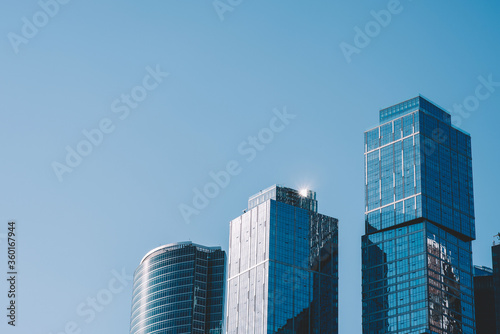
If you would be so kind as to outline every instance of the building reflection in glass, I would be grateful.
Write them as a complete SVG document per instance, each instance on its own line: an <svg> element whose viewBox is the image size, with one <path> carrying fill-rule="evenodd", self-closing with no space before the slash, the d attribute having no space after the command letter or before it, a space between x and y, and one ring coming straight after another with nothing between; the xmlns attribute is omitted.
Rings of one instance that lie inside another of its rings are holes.
<svg viewBox="0 0 500 334"><path fill-rule="evenodd" d="M451 251L448 251L445 246L428 236L427 241L428 263L429 287L429 298L430 324L435 327L437 332L443 333L462 333L462 314L458 269L453 266L451 262L452 256Z"/></svg>
<svg viewBox="0 0 500 334"><path fill-rule="evenodd" d="M468 134L452 126L451 115L422 96L418 96L380 111L380 125L365 132L365 233L363 239L363 334L403 333L475 334L475 328L473 296L471 243L475 238L475 227L472 170L471 139Z"/></svg>

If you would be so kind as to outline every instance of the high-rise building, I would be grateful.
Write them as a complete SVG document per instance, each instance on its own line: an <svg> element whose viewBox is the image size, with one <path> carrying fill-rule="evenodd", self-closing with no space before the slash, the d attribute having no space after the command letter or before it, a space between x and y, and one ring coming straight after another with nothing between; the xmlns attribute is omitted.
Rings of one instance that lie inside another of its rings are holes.
<svg viewBox="0 0 500 334"><path fill-rule="evenodd" d="M230 225L227 307L227 334L316 333L329 334L338 332L338 220L318 213L317 206L316 193L310 190L298 191L280 186L273 186L249 198L248 208L241 216L233 220Z"/></svg>
<svg viewBox="0 0 500 334"><path fill-rule="evenodd" d="M194 244L190 242L182 242L159 247L149 252L142 260L134 275L132 307L130 334L164 333L215 334L223 333L223 320L225 293L225 270L226 254L218 247L207 247Z"/></svg>
<svg viewBox="0 0 500 334"><path fill-rule="evenodd" d="M476 327L476 334L496 334L495 301L493 279L493 270L489 268L485 267L474 266L474 296Z"/></svg>
<svg viewBox="0 0 500 334"><path fill-rule="evenodd" d="M500 243L496 243L492 248L492 253L493 275L494 292L495 298L495 302L496 324L496 334L500 334ZM500 234L498 236L500 239Z"/></svg>
<svg viewBox="0 0 500 334"><path fill-rule="evenodd" d="M471 243L475 238L475 229L472 174L471 141L468 134L452 126L450 114L421 96L419 96L380 111L380 125L365 133L365 234L362 238L362 272L363 334L396 333L475 333Z"/></svg>

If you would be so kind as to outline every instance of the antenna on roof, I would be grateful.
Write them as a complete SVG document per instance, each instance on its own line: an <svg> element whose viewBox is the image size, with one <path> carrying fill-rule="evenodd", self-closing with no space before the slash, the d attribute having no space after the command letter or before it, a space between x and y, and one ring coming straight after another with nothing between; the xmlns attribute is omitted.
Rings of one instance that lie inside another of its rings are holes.
<svg viewBox="0 0 500 334"><path fill-rule="evenodd" d="M497 233L499 234L493 236L493 237L498 239L499 243L498 244L500 244L500 233ZM493 244L494 246L497 245L497 243L494 239Z"/></svg>

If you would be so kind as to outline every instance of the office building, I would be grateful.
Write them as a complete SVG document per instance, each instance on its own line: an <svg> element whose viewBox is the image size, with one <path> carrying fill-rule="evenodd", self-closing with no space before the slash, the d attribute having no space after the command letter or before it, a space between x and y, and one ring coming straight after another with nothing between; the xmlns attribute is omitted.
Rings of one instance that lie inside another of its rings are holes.
<svg viewBox="0 0 500 334"><path fill-rule="evenodd" d="M229 257L228 262L227 334L316 333L329 334L338 332L338 220L318 213L317 208L316 192L308 190L300 191L280 186L273 186L251 197L244 213L230 223Z"/></svg>
<svg viewBox="0 0 500 334"><path fill-rule="evenodd" d="M142 260L134 275L132 307L130 329L130 334L164 333L215 334L223 334L223 324L226 256L224 251L217 247L207 247L194 244L190 242L183 242L168 245L157 248L148 253Z"/></svg>
<svg viewBox="0 0 500 334"><path fill-rule="evenodd" d="M495 300L496 327L496 334L500 334L500 243L496 242L492 248L492 253L493 275L493 280ZM500 234L498 236L500 239Z"/></svg>
<svg viewBox="0 0 500 334"><path fill-rule="evenodd" d="M495 301L493 281L493 270L489 268L485 267L474 266L474 298L476 321L476 334L496 334L496 324Z"/></svg>
<svg viewBox="0 0 500 334"><path fill-rule="evenodd" d="M365 133L365 234L362 238L362 274L363 334L396 333L459 333L470 334L475 333L475 319L473 299L472 254L471 243L475 238L475 228L472 175L471 140L467 133L452 126L450 114L421 95L380 111L380 125Z"/></svg>

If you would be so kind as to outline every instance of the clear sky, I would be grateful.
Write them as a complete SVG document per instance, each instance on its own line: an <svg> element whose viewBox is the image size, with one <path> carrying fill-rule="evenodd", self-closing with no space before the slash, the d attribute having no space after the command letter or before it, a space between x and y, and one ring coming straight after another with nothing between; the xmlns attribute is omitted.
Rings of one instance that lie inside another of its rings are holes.
<svg viewBox="0 0 500 334"><path fill-rule="evenodd" d="M361 333L361 237L364 227L363 131L378 125L378 110L420 94L454 113L456 123L472 136L477 239L474 243L474 264L490 266L492 236L500 231L497 213L500 157L497 152L500 96L500 3L486 0L444 2L427 0L377 1L219 1L219 14L210 1L151 0L147 1L60 1L58 8L47 0L45 15L37 1L2 1L0 5L0 135L1 140L0 251L2 277L7 274L6 223L14 218L18 225L18 275L17 329L6 325L7 281L0 282L1 333L86 333L99 334L128 333L132 284L128 279L146 253L159 245L188 240L204 245L228 247L228 223L246 208L248 197L276 182L294 188L309 187L317 192L320 212L340 219L340 334ZM211 181L210 173L227 169L230 162L231 180L206 203L193 203L196 189L203 190ZM179 210L189 206L189 225ZM79 159L73 153L68 155L67 149L87 154ZM274 118L286 111L288 115L284 122ZM453 105L465 103L467 108L460 112Z"/></svg>

